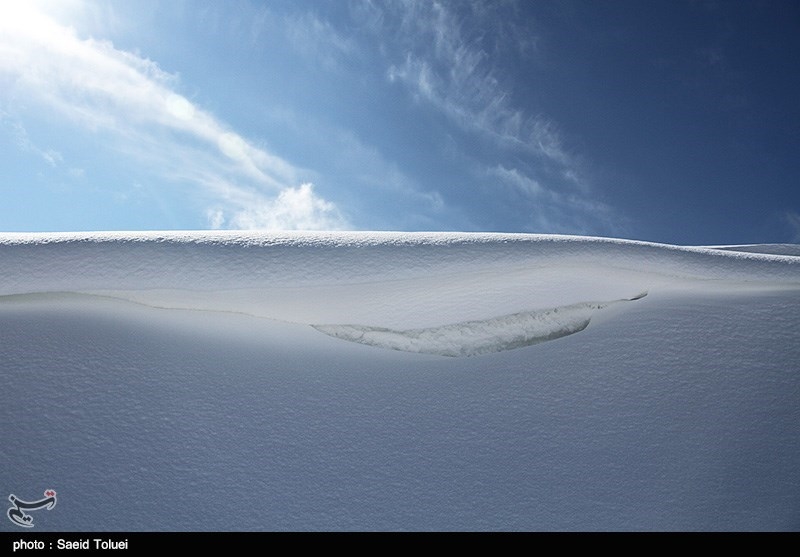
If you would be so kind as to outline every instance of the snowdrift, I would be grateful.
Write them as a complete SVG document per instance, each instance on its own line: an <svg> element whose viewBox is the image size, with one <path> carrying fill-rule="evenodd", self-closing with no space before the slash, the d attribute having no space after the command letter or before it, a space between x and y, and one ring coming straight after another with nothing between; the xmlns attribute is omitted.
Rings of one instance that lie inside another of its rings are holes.
<svg viewBox="0 0 800 557"><path fill-rule="evenodd" d="M797 529L800 525L800 443L800 258L792 245L685 247L600 238L500 234L187 232L183 233L8 234L0 235L0 407L5 458L2 488L20 498L52 488L59 493L58 507L35 516L37 530L427 529ZM0 530L19 529L6 519Z"/></svg>

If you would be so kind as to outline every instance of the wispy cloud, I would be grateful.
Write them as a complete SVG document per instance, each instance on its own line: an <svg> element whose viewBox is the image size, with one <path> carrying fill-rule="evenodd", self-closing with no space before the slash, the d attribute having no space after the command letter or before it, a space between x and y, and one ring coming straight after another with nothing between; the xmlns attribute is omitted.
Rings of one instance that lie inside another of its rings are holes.
<svg viewBox="0 0 800 557"><path fill-rule="evenodd" d="M499 63L539 56L536 36L532 33L528 22L518 24L519 5L515 2L489 3L473 1L447 2L439 0L397 0L385 3L361 0L351 12L379 39L387 64L386 75L389 81L403 86L418 103L433 108L466 133L480 138L490 149L462 151L461 156L475 169L473 173L482 183L492 182L497 190L510 186L531 206L530 227L541 230L595 233L619 230L620 218L614 217L612 208L598 200L582 159L565 145L559 125L545 114L516 106L512 76L514 70Z"/></svg>
<svg viewBox="0 0 800 557"><path fill-rule="evenodd" d="M493 188L508 187L517 192L522 199L523 210L529 213L530 230L540 232L587 234L595 234L600 229L616 235L624 234L629 224L626 218L618 216L611 207L603 202L570 190L562 191L546 188L524 171L514 167L508 168L501 164L485 170L485 175L492 184Z"/></svg>
<svg viewBox="0 0 800 557"><path fill-rule="evenodd" d="M556 124L541 114L531 115L513 105L512 92L499 76L491 54L501 49L498 42L511 25L480 4L464 2L449 4L437 1L402 0L392 5L398 10L394 16L399 20L398 37L405 50L403 59L392 64L386 72L390 80L405 84L421 99L434 105L462 127L478 132L502 144L563 164L570 164L570 157L564 149ZM530 50L533 38L518 31L508 34L522 51ZM489 36L497 38L490 43Z"/></svg>
<svg viewBox="0 0 800 557"><path fill-rule="evenodd" d="M298 15L292 14L283 16L280 23L280 27L294 51L308 60L329 70L337 70L344 60L352 59L358 57L358 48L352 39L341 34L327 21L312 12L306 12Z"/></svg>
<svg viewBox="0 0 800 557"><path fill-rule="evenodd" d="M49 166L54 167L63 162L63 157L61 153L53 149L43 149L33 143L26 129L20 122L14 121L4 112L0 110L0 122L7 131L16 147L21 151L31 153L37 156L47 163Z"/></svg>
<svg viewBox="0 0 800 557"><path fill-rule="evenodd" d="M791 236L791 241L795 243L800 243L800 212L789 210L784 215L784 221L788 226L790 230Z"/></svg>
<svg viewBox="0 0 800 557"><path fill-rule="evenodd" d="M439 192L423 185L403 171L395 162L389 160L374 146L367 144L354 131L315 117L306 112L302 113L286 108L269 110L266 116L272 126L293 136L302 136L305 147L315 153L317 165L326 175L347 181L342 188L352 198L347 201L347 207L360 210L359 220L367 227L375 229L391 228L404 229L438 229L445 225L440 221L454 219ZM393 206L389 214L376 215L376 207Z"/></svg>
<svg viewBox="0 0 800 557"><path fill-rule="evenodd" d="M238 40L246 36L253 48L268 48L278 42L282 48L287 47L305 64L328 71L341 71L345 65L349 65L360 56L359 46L352 36L340 31L329 21L312 9L305 9L298 3L287 10L268 5L237 5L237 12L236 24L226 26L231 39ZM204 8L203 15L206 27L210 27L214 33L219 33L220 21L226 20L230 24L230 5L213 4ZM312 7L321 8L319 4L312 3Z"/></svg>
<svg viewBox="0 0 800 557"><path fill-rule="evenodd" d="M541 197L546 191L537 181L527 176L515 168L508 169L502 165L498 165L487 170L487 175L498 179L513 186L522 192L534 197Z"/></svg>
<svg viewBox="0 0 800 557"><path fill-rule="evenodd" d="M176 76L162 70L156 62L117 48L109 42L79 37L73 29L63 26L27 3L0 3L0 75L9 85L0 97L11 105L23 98L41 104L83 130L102 132L112 139L116 148L147 163L161 177L195 186L211 205L209 225L256 228L343 228L349 225L333 203L319 197L303 179L304 171L246 138L180 93Z"/></svg>

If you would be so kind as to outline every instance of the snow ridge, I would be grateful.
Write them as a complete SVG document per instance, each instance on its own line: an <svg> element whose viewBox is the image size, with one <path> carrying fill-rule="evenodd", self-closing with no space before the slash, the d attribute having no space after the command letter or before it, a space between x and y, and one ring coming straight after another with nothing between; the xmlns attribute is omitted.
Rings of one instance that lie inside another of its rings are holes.
<svg viewBox="0 0 800 557"><path fill-rule="evenodd" d="M481 269L540 268L556 265L613 268L664 276L706 280L734 280L800 283L800 257L786 256L660 244L604 238L522 234L432 233L347 233L167 232L159 233L0 234L0 294L63 291L178 289L182 290L207 291L293 285L351 284L470 272Z"/></svg>

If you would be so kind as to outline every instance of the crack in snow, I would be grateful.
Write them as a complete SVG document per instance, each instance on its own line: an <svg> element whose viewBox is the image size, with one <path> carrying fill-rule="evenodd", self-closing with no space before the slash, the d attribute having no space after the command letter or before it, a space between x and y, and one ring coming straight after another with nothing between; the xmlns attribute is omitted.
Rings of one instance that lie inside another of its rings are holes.
<svg viewBox="0 0 800 557"><path fill-rule="evenodd" d="M402 351L456 357L472 356L515 349L564 337L582 331L589 325L593 312L617 303L637 300L647 296L647 291L630 298L603 302L584 302L543 310L521 312L480 320L466 321L435 327L399 330L381 327L352 324L313 324L313 328L327 335L344 340L377 347Z"/></svg>

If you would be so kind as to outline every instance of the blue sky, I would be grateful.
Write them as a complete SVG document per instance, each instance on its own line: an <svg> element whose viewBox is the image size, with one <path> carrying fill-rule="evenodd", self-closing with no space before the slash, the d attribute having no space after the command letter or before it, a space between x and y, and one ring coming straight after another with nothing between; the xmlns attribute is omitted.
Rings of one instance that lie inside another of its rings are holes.
<svg viewBox="0 0 800 557"><path fill-rule="evenodd" d="M0 1L0 231L39 231L233 228L500 231L602 235L686 244L800 242L800 4L795 2L631 1L394 0L268 1Z"/></svg>

